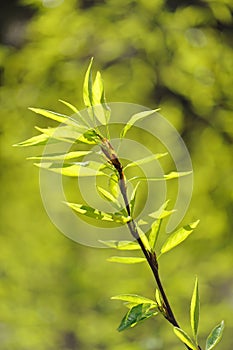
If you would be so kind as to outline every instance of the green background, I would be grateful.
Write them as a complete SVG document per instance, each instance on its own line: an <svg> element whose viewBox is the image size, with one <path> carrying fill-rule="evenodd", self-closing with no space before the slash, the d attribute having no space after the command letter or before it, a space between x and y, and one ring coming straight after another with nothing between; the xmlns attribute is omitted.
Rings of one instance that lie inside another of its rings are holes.
<svg viewBox="0 0 233 350"><path fill-rule="evenodd" d="M150 271L145 265L117 265L104 261L113 253L106 249L96 249L80 245L63 236L52 224L46 214L40 198L38 171L25 157L38 154L38 149L13 149L13 144L37 134L34 125L44 127L52 124L27 110L30 105L65 112L66 108L58 102L59 97L83 109L82 82L90 57L95 56L95 67L102 72L108 101L117 101L141 104L151 108L162 107L162 114L174 125L185 141L192 158L195 181L191 205L183 223L201 219L200 225L184 245L167 254L161 261L161 275L177 317L185 330L191 332L188 323L189 307L195 276L199 276L201 300L200 342L204 349L204 339L213 327L224 319L227 325L219 349L229 350L233 348L233 296L232 179L232 17L233 8L231 0L211 1L119 0L93 1L25 0L1 5L1 43L0 52L1 70L1 186L0 285L0 350L66 350L70 349L153 350L169 349L178 350L184 347L174 335L170 326L160 317L148 321L128 331L119 334L116 329L125 310L120 302L110 301L110 296L122 293L138 293L153 299L154 284Z"/></svg>

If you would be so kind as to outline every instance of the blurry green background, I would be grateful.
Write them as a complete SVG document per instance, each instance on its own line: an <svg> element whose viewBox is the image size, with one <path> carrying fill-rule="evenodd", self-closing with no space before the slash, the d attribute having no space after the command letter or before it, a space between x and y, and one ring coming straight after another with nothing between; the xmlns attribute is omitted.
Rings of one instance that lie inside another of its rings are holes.
<svg viewBox="0 0 233 350"><path fill-rule="evenodd" d="M194 235L182 246L167 254L161 261L162 278L178 319L188 332L189 303L195 276L199 275L201 299L201 344L211 329L224 318L226 329L219 349L228 350L233 349L233 273L232 176L232 93L233 89L232 20L233 5L231 0L201 0L197 1L149 0L23 0L1 2L0 20L1 24L0 68L1 88L1 187L0 284L0 350L58 350L83 349L140 350L183 349L182 344L174 336L171 328L161 317L150 320L128 331L119 334L116 329L125 310L120 302L109 301L112 295L128 292L153 297L154 283L149 269L143 265L129 266L112 264L105 261L112 251L83 246L73 242L58 232L47 216L40 199L38 171L25 157L39 154L37 149L15 149L11 145L36 134L34 125L45 126L51 123L27 110L29 106L42 107L66 113L66 108L57 101L62 98L83 109L82 86L84 74L91 56L95 56L95 66L102 72L109 101L133 102L152 108L162 107L162 113L177 129L186 143L192 157L195 180L191 205L183 223L201 218L201 222Z"/></svg>

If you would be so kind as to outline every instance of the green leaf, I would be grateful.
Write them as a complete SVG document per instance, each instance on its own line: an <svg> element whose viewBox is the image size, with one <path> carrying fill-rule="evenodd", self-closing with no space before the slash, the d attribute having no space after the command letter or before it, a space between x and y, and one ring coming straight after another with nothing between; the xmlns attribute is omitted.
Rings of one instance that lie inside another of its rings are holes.
<svg viewBox="0 0 233 350"><path fill-rule="evenodd" d="M108 123L110 115L110 109L108 105L106 103L104 87L103 81L101 75L101 74L98 70L93 84L92 91L92 97L93 101L92 106L94 106L93 111L92 111L97 119L99 120L101 124L105 125Z"/></svg>
<svg viewBox="0 0 233 350"><path fill-rule="evenodd" d="M45 128L35 127L36 129L50 138L53 139L65 142L72 143L72 144L78 140L82 134L75 129L68 126L64 126L60 127L50 128Z"/></svg>
<svg viewBox="0 0 233 350"><path fill-rule="evenodd" d="M149 232L149 244L152 250L154 249L156 243L158 238L159 232L161 225L161 221L163 220L156 219L151 225Z"/></svg>
<svg viewBox="0 0 233 350"><path fill-rule="evenodd" d="M156 289L155 294L155 299L158 306L160 310L163 310L163 300L160 293L158 289Z"/></svg>
<svg viewBox="0 0 233 350"><path fill-rule="evenodd" d="M103 81L101 75L101 74L98 70L96 76L93 86L93 105L97 105L102 103L103 102L104 94L104 88Z"/></svg>
<svg viewBox="0 0 233 350"><path fill-rule="evenodd" d="M176 211L174 210L165 210L167 207L169 201L165 201L167 202L163 203L161 207L157 210L147 215L150 217L154 219L163 219L169 216L174 212Z"/></svg>
<svg viewBox="0 0 233 350"><path fill-rule="evenodd" d="M183 330L177 327L174 327L173 329L176 336L180 339L182 343L187 345L187 346L193 350L198 350L198 346L195 344L194 343L187 333Z"/></svg>
<svg viewBox="0 0 233 350"><path fill-rule="evenodd" d="M114 222L124 224L128 222L130 218L124 216L120 213L110 213L104 212L86 205L73 203L65 202L64 203L78 213L88 217L96 219L96 220Z"/></svg>
<svg viewBox="0 0 233 350"><path fill-rule="evenodd" d="M70 117L66 115L60 114L52 111L39 108L34 108L30 107L29 109L32 111L45 117L51 119L60 123L66 124L72 126L79 126L77 122Z"/></svg>
<svg viewBox="0 0 233 350"><path fill-rule="evenodd" d="M161 249L161 254L162 254L169 251L178 245L186 239L193 231L197 226L200 220L198 220L194 222L179 229L170 235L168 239L166 240Z"/></svg>
<svg viewBox="0 0 233 350"><path fill-rule="evenodd" d="M97 130L91 129L89 130L88 130L81 135L78 140L88 144L97 144L99 143L101 139L100 135L95 131Z"/></svg>
<svg viewBox="0 0 233 350"><path fill-rule="evenodd" d="M81 130L80 132L79 127L63 126L58 126L60 127L50 128L45 128L35 127L37 130L44 134L49 138L61 141L70 143L81 142L87 144L98 144L100 137L94 129L85 130L85 131Z"/></svg>
<svg viewBox="0 0 233 350"><path fill-rule="evenodd" d="M158 181L163 181L172 180L181 177L189 175L193 172L192 171L182 172L174 172L174 171L167 174L163 175L163 177L149 177L139 176L135 176L129 179L128 178L128 182L135 181L135 180L146 181L153 181L151 182Z"/></svg>
<svg viewBox="0 0 233 350"><path fill-rule="evenodd" d="M128 164L124 167L125 171L127 168L138 166L144 164L145 164L152 161L163 157L167 155L169 153L162 153L158 154L154 154L149 156L136 161L134 161Z"/></svg>
<svg viewBox="0 0 233 350"><path fill-rule="evenodd" d="M112 240L104 241L100 240L100 242L107 246L107 247L116 249L121 250L129 250L127 251L134 250L139 250L141 249L137 242L127 241L120 241Z"/></svg>
<svg viewBox="0 0 233 350"><path fill-rule="evenodd" d="M165 210L167 207L169 201L166 201L166 202L162 204L162 206L157 210L147 215L150 217L154 219L155 219L151 224L148 234L149 244L153 250L157 241L161 225L163 219L171 215L174 211L175 210Z"/></svg>
<svg viewBox="0 0 233 350"><path fill-rule="evenodd" d="M84 80L83 91L83 97L84 103L86 107L91 107L93 104L93 100L92 83L92 72L93 56L90 61L90 63L87 69Z"/></svg>
<svg viewBox="0 0 233 350"><path fill-rule="evenodd" d="M156 109L154 110L144 111L136 114L131 117L123 129L120 134L120 138L126 137L125 136L126 134L134 124L138 121L143 119L159 110L160 109Z"/></svg>
<svg viewBox="0 0 233 350"><path fill-rule="evenodd" d="M118 329L119 332L127 329L128 328L133 327L141 321L142 321L158 314L158 312L154 310L150 310L150 307L148 307L148 304L138 304L140 305L133 306L127 313L122 320Z"/></svg>
<svg viewBox="0 0 233 350"><path fill-rule="evenodd" d="M111 297L112 300L120 300L130 302L136 304L149 304L155 306L156 306L156 302L155 301L139 295L133 294L123 294L119 295Z"/></svg>
<svg viewBox="0 0 233 350"><path fill-rule="evenodd" d="M106 199L114 204L117 208L118 209L122 209L122 206L121 205L115 197L109 192L103 188L99 186L97 186L97 188L101 195Z"/></svg>
<svg viewBox="0 0 233 350"><path fill-rule="evenodd" d="M35 160L40 160L45 161L49 160L53 161L64 160L68 160L78 158L86 155L92 153L92 151L73 151L71 152L58 154L54 154L48 155L48 154L44 156L39 156L29 157L26 159Z"/></svg>
<svg viewBox="0 0 233 350"><path fill-rule="evenodd" d="M107 261L112 262L127 264L134 264L144 262L147 260L145 258L135 257L125 257L113 256L109 258L108 257Z"/></svg>
<svg viewBox="0 0 233 350"><path fill-rule="evenodd" d="M206 344L205 350L210 350L214 348L219 342L221 340L224 328L224 321L223 321L215 327L211 332L207 339Z"/></svg>
<svg viewBox="0 0 233 350"><path fill-rule="evenodd" d="M177 172L173 171L174 172L170 172L169 174L164 175L164 178L167 180L175 179L181 177L186 176L192 174L192 171L181 172Z"/></svg>
<svg viewBox="0 0 233 350"><path fill-rule="evenodd" d="M111 174L109 180L109 189L114 197L117 198L118 198L119 194L119 187L118 180L118 176L115 172Z"/></svg>
<svg viewBox="0 0 233 350"><path fill-rule="evenodd" d="M198 280L196 277L195 284L192 296L190 310L190 316L191 326L194 338L197 343L197 339L199 320L199 312L200 304L199 295L198 284Z"/></svg>
<svg viewBox="0 0 233 350"><path fill-rule="evenodd" d="M74 106L68 102L61 99L58 100L69 108L75 113L79 113L78 109Z"/></svg>
<svg viewBox="0 0 233 350"><path fill-rule="evenodd" d="M151 251L151 247L150 245L147 237L140 227L137 224L137 230L142 242L143 242L144 246L147 249L145 250Z"/></svg>
<svg viewBox="0 0 233 350"><path fill-rule="evenodd" d="M138 182L135 187L133 191L131 196L129 205L130 207L131 216L133 216L134 208L135 207L136 195L140 182Z"/></svg>
<svg viewBox="0 0 233 350"><path fill-rule="evenodd" d="M13 145L15 147L26 147L30 146L45 145L49 139L50 138L49 136L44 134L41 134L37 136L34 136L26 140ZM56 142L55 140L52 141Z"/></svg>
<svg viewBox="0 0 233 350"><path fill-rule="evenodd" d="M60 164L50 163L34 163L35 166L48 170L53 171L53 172L61 174L65 176L74 177L79 177L100 176L106 176L106 174L105 173L101 171L101 168L102 164L92 161L90 161L85 162L78 162L74 164L65 164L67 163L62 164L62 167Z"/></svg>

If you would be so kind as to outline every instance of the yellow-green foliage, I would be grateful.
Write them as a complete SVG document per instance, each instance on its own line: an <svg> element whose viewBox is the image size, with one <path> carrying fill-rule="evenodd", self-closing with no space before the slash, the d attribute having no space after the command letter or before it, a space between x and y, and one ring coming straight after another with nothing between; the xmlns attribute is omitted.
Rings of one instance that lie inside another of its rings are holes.
<svg viewBox="0 0 233 350"><path fill-rule="evenodd" d="M0 271L0 350L29 350L106 349L117 350L168 349L179 350L181 345L163 320L149 321L138 328L118 334L116 330L119 320L119 306L109 300L112 295L118 295L129 291L153 298L150 275L143 265L126 266L107 263L108 251L81 246L61 235L52 224L46 214L39 196L38 169L25 161L26 157L40 155L42 149L14 149L11 145L31 137L34 124L40 127L54 126L53 122L34 114L26 108L33 106L66 112L66 107L57 102L59 98L82 107L82 89L83 79L90 57L94 56L96 65L103 75L108 101L132 102L153 108L162 107L161 113L174 125L184 138L193 160L195 182L192 202L184 223L201 219L199 226L184 248L178 248L161 258L161 274L181 324L186 324L194 274L199 275L199 292L201 301L200 342L219 321L225 320L226 328L221 345L222 349L233 349L232 330L233 326L232 315L232 247L233 241L232 228L232 50L230 45L232 14L232 4L231 0L194 2L154 0L58 1L24 0L20 3L36 8L36 14L25 26L23 36L26 42L18 49L6 43L0 46L0 57L2 69L1 104L2 187L1 202ZM170 187L168 197L173 198L177 189Z"/></svg>

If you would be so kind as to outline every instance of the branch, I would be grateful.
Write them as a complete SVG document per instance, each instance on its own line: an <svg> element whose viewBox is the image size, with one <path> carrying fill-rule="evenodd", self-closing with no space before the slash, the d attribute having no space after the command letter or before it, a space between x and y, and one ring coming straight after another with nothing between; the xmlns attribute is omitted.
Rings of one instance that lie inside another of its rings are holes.
<svg viewBox="0 0 233 350"><path fill-rule="evenodd" d="M159 274L159 268L157 259L155 251L149 251L145 246L141 239L136 226L135 222L132 218L127 224L129 230L134 239L136 239L149 265L151 269L157 285L159 291L163 300L163 311L162 313L167 320L175 327L181 328L180 327L175 317L167 297L162 284ZM108 161L116 170L118 174L120 191L124 201L128 215L131 216L131 212L128 199L124 173L123 172L123 167L114 149L110 143L108 139L102 139L101 149ZM184 344L188 350L192 350L188 345ZM200 345L198 350L201 350Z"/></svg>

